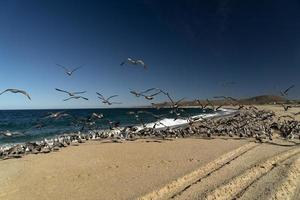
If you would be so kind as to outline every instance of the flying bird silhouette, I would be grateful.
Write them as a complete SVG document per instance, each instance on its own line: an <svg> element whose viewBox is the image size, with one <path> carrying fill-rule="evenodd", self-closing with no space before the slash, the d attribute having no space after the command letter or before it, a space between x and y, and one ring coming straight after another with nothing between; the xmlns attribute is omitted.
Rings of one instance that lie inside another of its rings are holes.
<svg viewBox="0 0 300 200"><path fill-rule="evenodd" d="M80 68L83 66L80 66L71 70L70 70L64 66L59 64L55 64L57 65L64 69L66 74L70 76L76 71Z"/></svg>
<svg viewBox="0 0 300 200"><path fill-rule="evenodd" d="M16 93L20 93L24 95L30 100L31 100L31 98L27 92L23 90L15 89L7 89L2 92L0 94L1 95L6 92Z"/></svg>
<svg viewBox="0 0 300 200"><path fill-rule="evenodd" d="M66 93L70 96L76 96L77 94L81 94L86 93L86 91L78 92L70 92L56 88L54 89L60 92Z"/></svg>
<svg viewBox="0 0 300 200"><path fill-rule="evenodd" d="M288 94L289 90L290 90L295 87L295 85L291 85L291 86L286 89L287 90L281 91L280 90L281 96L288 96Z"/></svg>
<svg viewBox="0 0 300 200"><path fill-rule="evenodd" d="M68 98L63 100L63 101L67 101L71 99L81 99L88 100L88 98L81 96L72 96Z"/></svg>
<svg viewBox="0 0 300 200"><path fill-rule="evenodd" d="M106 98L101 94L97 92L95 93L99 96L97 97L102 100L102 103L110 105L115 104L122 104L119 102L112 102L108 100L112 98L119 96L117 95L113 95L107 98Z"/></svg>
<svg viewBox="0 0 300 200"><path fill-rule="evenodd" d="M146 71L147 67L143 60L139 59L135 60L131 58L128 58L120 64L122 66L127 63L129 64L136 65L141 65Z"/></svg>

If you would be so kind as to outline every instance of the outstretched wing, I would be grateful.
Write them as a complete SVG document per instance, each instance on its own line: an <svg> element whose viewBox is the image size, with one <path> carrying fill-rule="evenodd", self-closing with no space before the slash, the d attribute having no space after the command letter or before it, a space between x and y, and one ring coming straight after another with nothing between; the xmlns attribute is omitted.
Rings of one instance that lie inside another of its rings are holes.
<svg viewBox="0 0 300 200"><path fill-rule="evenodd" d="M76 71L80 68L82 67L82 65L72 70L71 73L75 72Z"/></svg>
<svg viewBox="0 0 300 200"><path fill-rule="evenodd" d="M282 93L287 94L288 91L294 87L296 86L294 85L291 86L284 91L284 92Z"/></svg>
<svg viewBox="0 0 300 200"><path fill-rule="evenodd" d="M68 98L63 100L63 101L67 101L74 98L75 97L70 97Z"/></svg>
<svg viewBox="0 0 300 200"><path fill-rule="evenodd" d="M113 95L109 97L106 99L108 100L112 98L119 96L117 95Z"/></svg>
<svg viewBox="0 0 300 200"><path fill-rule="evenodd" d="M69 94L70 94L70 92L56 88L54 89L60 92L63 92Z"/></svg>
<svg viewBox="0 0 300 200"><path fill-rule="evenodd" d="M158 88L151 88L144 91L141 91L141 94L147 93L153 90L158 90L156 89L160 90ZM161 92L162 91L160 91L160 92Z"/></svg>
<svg viewBox="0 0 300 200"><path fill-rule="evenodd" d="M80 98L85 99L83 100L88 100L88 98L80 96Z"/></svg>
<svg viewBox="0 0 300 200"><path fill-rule="evenodd" d="M104 100L105 99L103 95L97 92L96 93L99 97L99 98Z"/></svg>
<svg viewBox="0 0 300 200"><path fill-rule="evenodd" d="M83 92L73 92L73 94L82 94L87 92L85 91L81 91Z"/></svg>
<svg viewBox="0 0 300 200"><path fill-rule="evenodd" d="M24 95L30 100L31 100L31 98L27 92L22 90L19 90L19 94L20 93Z"/></svg>
<svg viewBox="0 0 300 200"><path fill-rule="evenodd" d="M2 92L0 94L1 95L6 92L13 90L11 89L7 89Z"/></svg>

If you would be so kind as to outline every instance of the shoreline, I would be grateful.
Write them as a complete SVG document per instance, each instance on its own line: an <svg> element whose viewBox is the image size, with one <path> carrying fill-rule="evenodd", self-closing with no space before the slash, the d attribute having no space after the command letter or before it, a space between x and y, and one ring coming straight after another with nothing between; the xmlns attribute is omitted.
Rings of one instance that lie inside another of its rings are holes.
<svg viewBox="0 0 300 200"><path fill-rule="evenodd" d="M280 195L285 199L291 198L297 194L295 188L300 188L300 183L294 180L293 176L300 176L300 166L298 165L300 156L300 140L284 138L274 133L272 140L265 138L258 140L257 136L241 137L235 134L231 135L222 133L207 135L207 127L201 134L201 130L205 125L217 131L213 126L218 126L217 122L228 124L228 120L239 119L238 123L249 117L252 112L245 111L236 115L227 117L217 117L213 120L205 120L180 131L167 132L166 137L162 135L143 133L137 137L127 140L115 137L84 141L80 143L78 139L71 143L68 148L57 148L53 153L45 152L37 154L30 154L18 159L8 159L0 161L0 199L14 200L29 199L33 200L44 199L72 199L77 200L108 199L167 199L171 198L176 200L195 199L219 199L223 198L232 199L239 197L246 199L272 199L273 194ZM294 108L287 112L282 111L280 107L272 106L258 106L259 110L253 120L264 125L271 124L270 118L272 111L276 114L275 121L278 116L294 113L298 108ZM286 177L293 182L294 192L290 192L284 185L288 183ZM252 124L245 128L252 128ZM262 129L257 133L263 133ZM195 128L200 125L200 129ZM269 110L264 112L260 110ZM250 124L254 123L250 120Z"/></svg>

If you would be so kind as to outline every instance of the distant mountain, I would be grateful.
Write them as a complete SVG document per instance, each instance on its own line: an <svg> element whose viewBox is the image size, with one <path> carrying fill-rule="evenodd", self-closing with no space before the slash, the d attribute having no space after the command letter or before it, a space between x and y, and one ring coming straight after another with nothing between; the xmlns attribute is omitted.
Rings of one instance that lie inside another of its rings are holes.
<svg viewBox="0 0 300 200"><path fill-rule="evenodd" d="M243 99L239 100L240 103L247 104L269 104L278 103L282 103L287 101L287 99L281 96L269 95L260 95L262 96L257 96L245 99Z"/></svg>
<svg viewBox="0 0 300 200"><path fill-rule="evenodd" d="M238 99L238 102L241 104L251 105L252 104L269 104L282 103L287 102L287 99L283 97L274 95L259 95L261 96L257 96L249 98ZM220 105L220 104L224 105L228 105L233 103L232 101L220 99L209 99L209 101L216 105ZM199 104L195 101L185 101L180 104L183 106L198 106ZM166 107L170 105L170 102L162 102L164 103L159 103L155 104L155 105L163 107ZM207 100L200 100L200 101L204 106L207 102Z"/></svg>

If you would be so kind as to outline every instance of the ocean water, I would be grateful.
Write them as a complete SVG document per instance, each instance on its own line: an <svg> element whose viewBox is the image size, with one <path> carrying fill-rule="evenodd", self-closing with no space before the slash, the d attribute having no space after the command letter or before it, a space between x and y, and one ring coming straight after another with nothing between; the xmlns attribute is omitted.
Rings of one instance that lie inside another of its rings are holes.
<svg viewBox="0 0 300 200"><path fill-rule="evenodd" d="M141 110L150 112L156 115L164 115L162 122L168 126L172 126L178 124L186 123L186 119L179 119L174 122L174 115L170 114L170 109L164 108L160 109L146 108L141 109L133 108L119 108L115 109L79 109L57 110L4 110L0 111L0 132L4 132L8 131L14 134L8 137L2 134L0 136L0 145L6 144L21 143L29 141L34 141L52 137L58 135L72 132L80 130L83 127L77 123L78 119L82 119L89 116L94 112L104 114L104 119L98 120L93 128L98 129L108 129L109 127L107 119L116 122L120 122L121 127L132 125L138 126L142 124L138 121L137 121L134 115L129 115L128 112ZM180 117L204 115L209 115L213 114L213 111L209 109L202 110L198 108L187 108ZM45 118L49 113L63 111L70 115L56 120L54 119ZM154 117L148 114L140 114L143 122L149 124L157 121ZM41 128L36 128L35 126L40 123L44 124L45 126Z"/></svg>

